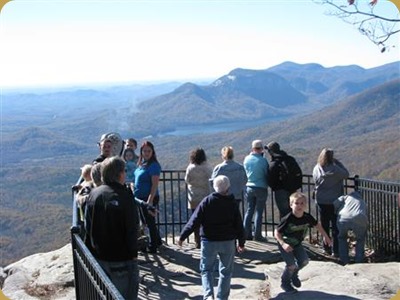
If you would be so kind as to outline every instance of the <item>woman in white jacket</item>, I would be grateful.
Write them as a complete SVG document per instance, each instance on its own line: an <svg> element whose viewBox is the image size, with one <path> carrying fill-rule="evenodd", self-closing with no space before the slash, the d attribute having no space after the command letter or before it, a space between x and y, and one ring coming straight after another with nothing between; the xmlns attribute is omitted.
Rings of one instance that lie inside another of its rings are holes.
<svg viewBox="0 0 400 300"><path fill-rule="evenodd" d="M324 249L327 254L331 254L339 258L338 240L337 235L338 235L338 231L336 223L337 218L333 203L339 197L343 195L344 191L343 184L343 180L349 177L349 173L342 163L335 159L333 150L328 148L324 148L319 155L317 163L313 170L313 177L315 185L315 198L319 211L321 224L325 231L333 239L333 250L324 244Z"/></svg>
<svg viewBox="0 0 400 300"><path fill-rule="evenodd" d="M188 206L191 210L193 214L198 205L210 192L209 180L211 175L212 171L211 167L207 163L205 151L201 148L197 148L192 150L189 157L190 162L186 169L185 180L188 186ZM194 231L195 237L196 248L200 248L200 239L199 230Z"/></svg>

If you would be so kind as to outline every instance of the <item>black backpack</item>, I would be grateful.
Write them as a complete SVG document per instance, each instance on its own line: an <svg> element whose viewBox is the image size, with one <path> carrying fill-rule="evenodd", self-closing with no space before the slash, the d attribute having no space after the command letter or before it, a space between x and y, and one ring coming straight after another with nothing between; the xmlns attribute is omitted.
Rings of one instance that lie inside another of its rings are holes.
<svg viewBox="0 0 400 300"><path fill-rule="evenodd" d="M281 182L283 188L288 191L296 191L302 187L302 171L295 159L291 156L288 155L278 162L279 177L279 181Z"/></svg>

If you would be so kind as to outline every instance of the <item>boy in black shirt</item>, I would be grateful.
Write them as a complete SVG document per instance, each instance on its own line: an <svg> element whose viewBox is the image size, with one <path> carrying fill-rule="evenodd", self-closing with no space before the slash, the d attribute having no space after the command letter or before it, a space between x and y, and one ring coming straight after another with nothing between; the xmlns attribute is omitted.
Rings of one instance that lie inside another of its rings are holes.
<svg viewBox="0 0 400 300"><path fill-rule="evenodd" d="M278 247L281 253L283 259L286 263L285 269L281 277L281 288L286 292L298 292L293 286L297 287L301 287L301 282L298 276L298 271L308 264L309 259L302 245L302 242L306 234L309 227L316 227L324 238L324 242L330 245L332 244L331 240L324 230L319 222L310 214L304 211L306 206L306 196L298 191L290 195L290 206L292 211L290 213L283 217L275 232L275 237L278 243Z"/></svg>

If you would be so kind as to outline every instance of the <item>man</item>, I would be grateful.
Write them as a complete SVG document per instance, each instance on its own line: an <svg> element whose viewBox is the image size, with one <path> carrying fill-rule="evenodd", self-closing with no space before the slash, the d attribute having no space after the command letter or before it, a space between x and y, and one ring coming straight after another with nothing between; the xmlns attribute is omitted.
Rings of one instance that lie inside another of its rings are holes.
<svg viewBox="0 0 400 300"><path fill-rule="evenodd" d="M93 160L93 164L99 163L105 160L106 158L111 156L112 150L112 143L110 139L104 138L103 140L102 138L98 144L100 152L99 156Z"/></svg>
<svg viewBox="0 0 400 300"><path fill-rule="evenodd" d="M263 145L261 140L254 140L252 143L252 150L250 154L245 157L243 164L246 172L247 178L245 197L247 204L247 208L244 220L244 226L247 240L253 240L252 223L253 216L255 212L254 239L258 241L267 241L267 239L262 236L261 226L262 228L262 217L265 209L268 193L267 174L268 176L268 161L263 156Z"/></svg>
<svg viewBox="0 0 400 300"><path fill-rule="evenodd" d="M233 273L234 259L236 247L236 240L238 240L237 252L244 252L245 238L241 215L238 207L233 195L229 191L230 183L229 178L223 175L219 175L213 181L213 187L216 192L210 194L202 200L183 229L177 245L182 246L183 241L200 226L201 246L201 255L200 268L202 280L203 292L203 299L219 299L224 300L229 298L231 278ZM219 275L217 297L214 297L214 263L219 261Z"/></svg>
<svg viewBox="0 0 400 300"><path fill-rule="evenodd" d="M289 203L289 196L302 187L302 172L295 159L280 149L280 145L276 142L272 140L265 148L271 156L271 160L269 164L269 171L268 184L274 192L275 200L277 206L280 214L280 219L291 211Z"/></svg>
<svg viewBox="0 0 400 300"><path fill-rule="evenodd" d="M92 190L88 199L85 216L85 225L86 233L85 243L106 273L125 299L137 299L139 283L139 275L137 258L138 252L137 238L138 230L138 211L131 191L124 185L125 181L125 163L120 157L114 156L104 160L101 167L103 182L104 184Z"/></svg>
<svg viewBox="0 0 400 300"><path fill-rule="evenodd" d="M119 156L122 154L124 142L119 134L114 132L110 132L102 135L99 142L98 143L100 151L100 154L97 158L93 160L93 164L95 164L103 161L105 158L113 156Z"/></svg>

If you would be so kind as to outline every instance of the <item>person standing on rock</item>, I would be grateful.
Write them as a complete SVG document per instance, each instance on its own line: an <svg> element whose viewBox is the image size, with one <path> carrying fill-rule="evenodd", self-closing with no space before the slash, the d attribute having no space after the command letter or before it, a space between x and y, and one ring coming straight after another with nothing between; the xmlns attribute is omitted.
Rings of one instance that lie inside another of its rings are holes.
<svg viewBox="0 0 400 300"><path fill-rule="evenodd" d="M233 274L235 250L241 253L245 250L245 234L242 222L242 218L238 206L234 197L229 191L230 183L229 178L223 175L220 175L213 179L213 187L215 191L203 199L196 209L183 229L177 244L181 247L184 240L198 228L200 228L201 244L201 254L200 267L203 291L203 299L215 299L214 294L214 266L217 261L219 262L219 273L217 299L225 300L229 298L232 273ZM238 244L236 248L236 240L238 240Z"/></svg>
<svg viewBox="0 0 400 300"><path fill-rule="evenodd" d="M275 202L279 211L281 218L291 211L289 203L289 196L302 187L302 171L299 166L294 157L288 155L285 151L281 150L280 146L277 142L273 141L264 147L268 152L271 157L271 160L269 164L268 180L268 184L274 193Z"/></svg>
<svg viewBox="0 0 400 300"><path fill-rule="evenodd" d="M332 243L329 237L319 222L311 215L305 211L307 200L306 196L300 192L295 192L290 197L290 202L291 212L282 218L281 222L275 230L274 235L277 241L279 250L286 265L283 273L281 277L281 288L286 292L291 293L298 292L294 287L301 288L301 282L298 276L298 272L308 264L309 259L305 250L302 244L302 242L307 232L309 227L315 227L321 233L324 238L324 242L329 245Z"/></svg>
<svg viewBox="0 0 400 300"><path fill-rule="evenodd" d="M85 243L118 290L125 299L137 299L139 286L139 274L137 257L138 255L138 212L132 193L125 185L126 176L125 169L125 163L122 158L116 156L105 159L101 164L103 185L93 189L90 193L87 202L85 216L85 227L86 233Z"/></svg>
<svg viewBox="0 0 400 300"><path fill-rule="evenodd" d="M313 179L315 183L315 200L318 206L321 223L325 231L332 237L333 243L333 247L327 247L325 242L324 249L325 254L332 255L335 257L339 257L338 235L337 221L337 217L333 203L336 199L344 194L344 180L349 177L349 172L343 164L334 157L334 151L329 148L324 148L319 155L317 163L313 170Z"/></svg>
<svg viewBox="0 0 400 300"><path fill-rule="evenodd" d="M245 157L243 164L247 178L245 198L246 200L247 206L244 219L244 226L247 240L252 240L253 238L257 241L266 242L267 238L262 236L262 219L265 208L268 195L268 185L267 180L269 164L263 155L264 148L261 140L254 140L252 143L252 150L250 154ZM252 224L253 214L254 216L254 227ZM253 233L253 227L254 229L254 236Z"/></svg>
<svg viewBox="0 0 400 300"><path fill-rule="evenodd" d="M200 148L196 148L190 152L189 160L190 162L186 169L185 177L185 181L187 185L188 189L188 206L193 214L195 210L203 198L207 196L210 193L209 180L212 173L212 170L207 161L206 155L204 149ZM200 235L198 229L194 231L195 239L195 244L197 249L200 249Z"/></svg>

